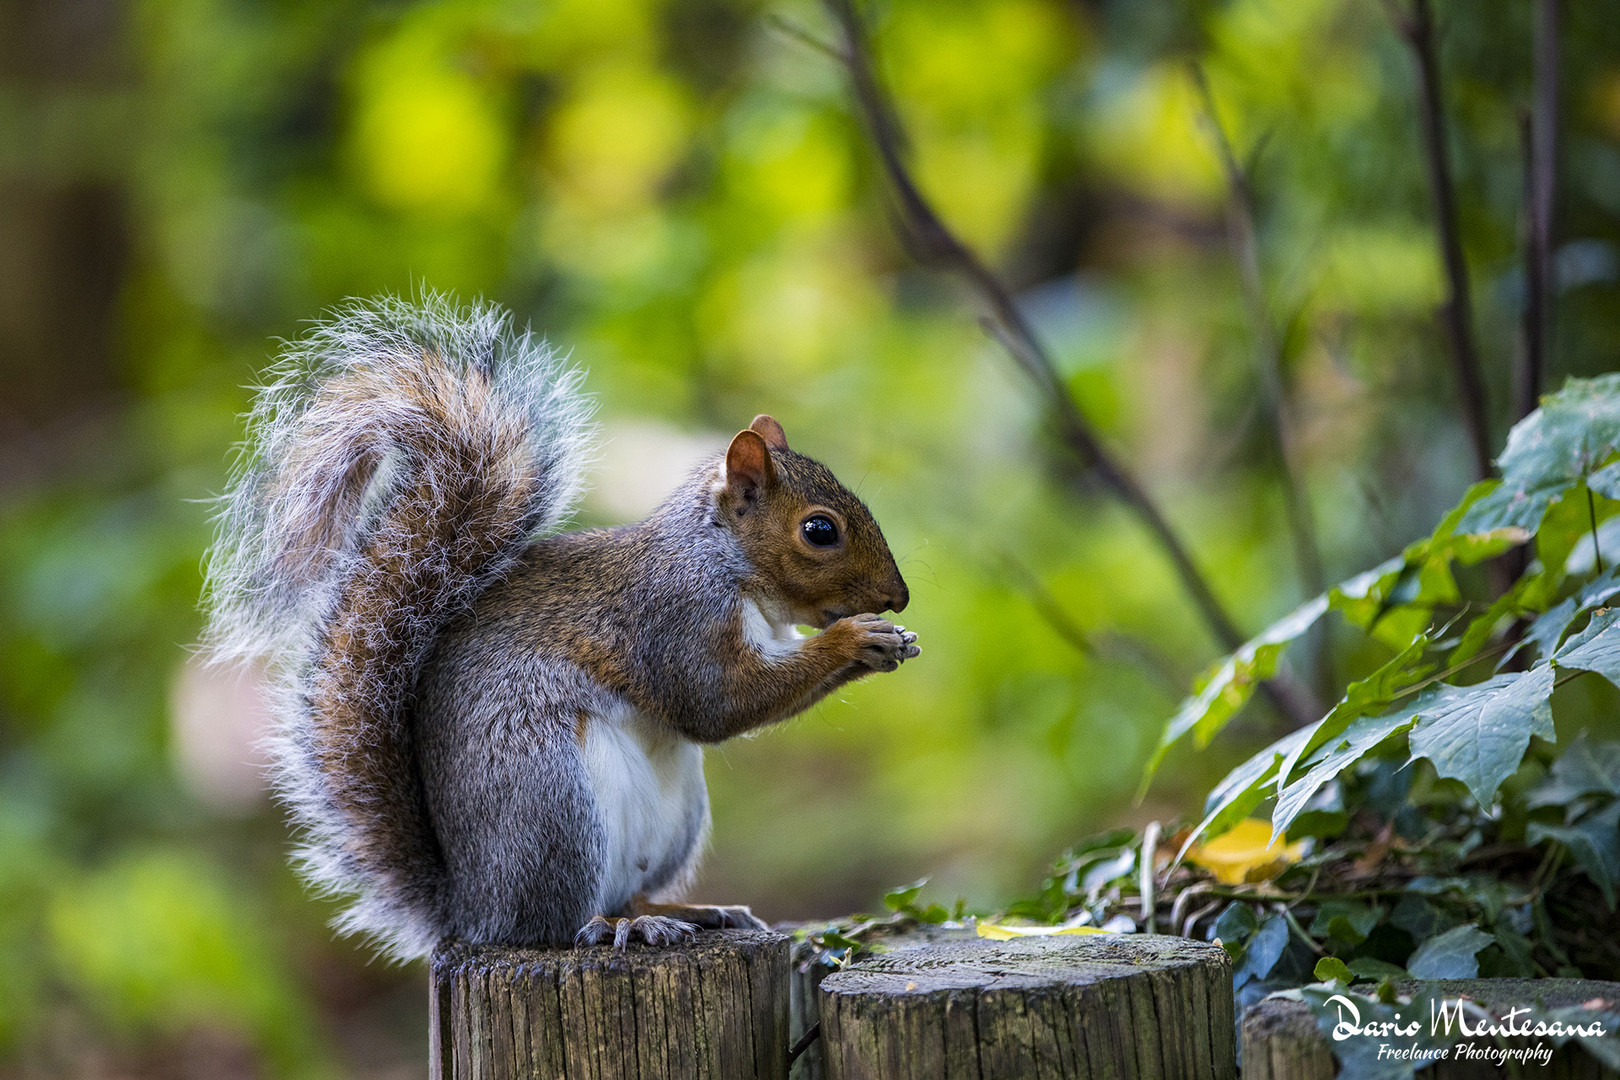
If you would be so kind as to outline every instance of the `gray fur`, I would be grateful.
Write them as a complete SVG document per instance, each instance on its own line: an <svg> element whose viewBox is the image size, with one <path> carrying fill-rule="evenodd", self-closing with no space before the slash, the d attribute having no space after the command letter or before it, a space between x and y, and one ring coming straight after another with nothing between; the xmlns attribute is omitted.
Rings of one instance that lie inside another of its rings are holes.
<svg viewBox="0 0 1620 1080"><path fill-rule="evenodd" d="M474 940L565 942L595 914L622 912L632 896L603 891L601 865L604 829L595 792L588 787L573 718L583 712L600 724L600 717L633 707L621 689L606 687L568 660L569 643L581 634L626 648L640 670L661 672L662 689L711 682L720 661L694 646L734 615L740 583L751 569L733 534L713 526L714 503L708 491L719 465L714 461L697 471L646 523L556 536L534 543L517 567L447 628L423 668L416 711L423 780L453 881L447 931ZM643 891L650 894L682 886L708 833L707 792L700 786L685 807L680 839L648 873ZM606 589L577 592L561 586L576 578L608 585Z"/></svg>
<svg viewBox="0 0 1620 1080"><path fill-rule="evenodd" d="M390 957L403 958L424 953L443 932L443 866L435 864L437 842L418 807L397 807L392 826L402 835L380 839L401 849L400 866L365 865L354 855L355 815L336 803L317 750L323 720L310 703L337 679L377 722L340 738L409 747L409 700L417 669L441 626L510 568L530 540L560 527L580 493L590 441L589 406L574 372L544 342L513 328L507 314L488 304L463 308L429 294L415 304L391 298L350 304L282 351L248 418L248 439L217 514L217 537L208 563L206 644L219 662L263 657L269 664L278 730L272 741L275 785L302 834L301 868L317 890L351 897L339 928L370 935ZM432 494L504 482L523 493L515 535L485 553L450 520L435 544L397 532L393 514L434 511ZM343 597L369 585L400 596L383 618L372 619L355 645L375 658L365 671L347 670L325 642ZM388 394L386 388L420 374L426 355L440 359L455 379L444 402ZM471 446L497 427L521 433L514 446L487 438L489 452L447 462L439 451L452 436ZM415 591L375 578L385 572L373 559L391 554L414 560ZM455 396L475 373L488 381L489 399L467 416L443 418L463 403ZM346 379L383 389L359 400L332 400Z"/></svg>
<svg viewBox="0 0 1620 1080"><path fill-rule="evenodd" d="M392 958L420 956L446 935L507 944L564 944L596 915L617 915L683 881L702 845L709 821L700 747L788 717L844 683L918 655L914 636L870 613L905 607L907 588L868 509L816 462L788 450L774 419L764 426L780 444L769 450L753 428L732 443L767 460L726 480L728 454L703 465L643 524L556 535L584 477L588 409L573 371L491 306L460 309L432 295L416 306L392 299L350 306L286 349L249 418L249 440L222 506L208 573L209 643L217 659L268 657L277 705L276 786L302 833L301 867L316 888L352 899L337 925L369 936ZM814 503L843 515L849 538L835 560L796 551L798 514ZM825 631L783 651L748 638L768 607L778 627L813 621Z"/></svg>

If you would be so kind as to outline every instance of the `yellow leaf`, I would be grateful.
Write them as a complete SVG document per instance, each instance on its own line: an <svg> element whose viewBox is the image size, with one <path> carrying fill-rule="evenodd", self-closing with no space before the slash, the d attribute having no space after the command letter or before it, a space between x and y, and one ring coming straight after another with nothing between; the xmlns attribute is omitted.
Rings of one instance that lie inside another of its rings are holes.
<svg viewBox="0 0 1620 1080"><path fill-rule="evenodd" d="M1096 927L1088 926L1059 927L1043 926L1014 927L991 923L979 922L976 927L978 936L992 940L1007 940L1020 937L1101 934L1110 932Z"/></svg>
<svg viewBox="0 0 1620 1080"><path fill-rule="evenodd" d="M1272 826L1268 823L1254 818L1246 818L1224 834L1189 850L1187 860L1212 871L1219 883L1228 884L1263 881L1274 877L1303 856L1306 846L1304 841L1288 844L1285 836L1280 836L1275 843L1271 843Z"/></svg>

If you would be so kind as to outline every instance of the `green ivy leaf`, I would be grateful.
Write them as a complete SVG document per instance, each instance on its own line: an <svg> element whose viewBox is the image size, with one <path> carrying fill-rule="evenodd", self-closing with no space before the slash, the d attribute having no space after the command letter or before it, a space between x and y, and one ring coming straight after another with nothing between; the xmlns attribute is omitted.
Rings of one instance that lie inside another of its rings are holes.
<svg viewBox="0 0 1620 1080"><path fill-rule="evenodd" d="M1192 731L1199 746L1205 746L1248 701L1259 684L1275 674L1282 652L1288 644L1309 630L1328 608L1327 597L1316 597L1297 608L1215 666L1205 678L1197 693L1185 700L1170 721L1146 768L1143 784L1144 790L1171 746Z"/></svg>
<svg viewBox="0 0 1620 1080"><path fill-rule="evenodd" d="M1235 902L1227 907L1218 918L1213 928L1213 937L1221 942L1223 948L1235 959L1240 956L1259 923L1251 907L1247 903Z"/></svg>
<svg viewBox="0 0 1620 1080"><path fill-rule="evenodd" d="M1494 636L1497 629L1508 617L1521 615L1526 610L1522 596L1532 579L1522 577L1518 582L1489 606L1485 612L1469 621L1456 645L1448 656L1446 662L1448 668L1455 668L1475 658Z"/></svg>
<svg viewBox="0 0 1620 1080"><path fill-rule="evenodd" d="M1550 806L1568 806L1589 795L1607 795L1620 797L1620 743L1592 743L1582 731L1552 764L1547 776L1526 795L1530 808Z"/></svg>
<svg viewBox="0 0 1620 1080"><path fill-rule="evenodd" d="M1465 527L1465 521L1475 506L1500 488L1501 481L1485 480L1473 484L1455 507L1448 511L1429 538L1413 546L1426 545L1427 558L1454 560L1466 567L1496 556L1517 544L1523 543L1530 538L1530 533L1522 528L1507 526L1483 530Z"/></svg>
<svg viewBox="0 0 1620 1080"><path fill-rule="evenodd" d="M1329 604L1355 626L1398 651L1428 625L1431 610L1438 604L1456 602L1460 597L1452 571L1453 563L1469 565L1498 554L1529 537L1521 529L1504 529L1478 534L1459 531L1458 525L1471 506L1496 488L1497 480L1475 483L1457 506L1447 513L1430 536L1407 545L1402 554L1329 590Z"/></svg>
<svg viewBox="0 0 1620 1080"><path fill-rule="evenodd" d="M1378 923L1379 912L1363 903L1346 900L1329 900L1322 903L1308 930L1313 937L1331 937L1350 945L1357 945L1364 941Z"/></svg>
<svg viewBox="0 0 1620 1080"><path fill-rule="evenodd" d="M1493 926L1497 955L1486 958L1491 961L1489 969L1481 973L1487 977L1494 978L1531 977L1535 974L1534 943L1527 937L1513 930L1502 921Z"/></svg>
<svg viewBox="0 0 1620 1080"><path fill-rule="evenodd" d="M1410 934L1414 941L1422 941L1436 936L1459 924L1461 920L1416 894L1409 894L1402 897L1391 913L1389 921L1391 925Z"/></svg>
<svg viewBox="0 0 1620 1080"><path fill-rule="evenodd" d="M1295 840L1311 837L1322 838L1331 838L1339 836L1349 823L1349 813L1342 809L1314 808L1302 812L1295 816L1285 830Z"/></svg>
<svg viewBox="0 0 1620 1080"><path fill-rule="evenodd" d="M1534 547L1541 566L1541 577L1550 580L1559 579L1569 574L1571 561L1583 538L1589 536L1590 522L1586 495L1588 488L1576 483L1551 503L1536 532ZM1581 576L1586 576L1589 571L1576 571Z"/></svg>
<svg viewBox="0 0 1620 1080"><path fill-rule="evenodd" d="M1604 488L1614 487L1610 472L1602 468L1620 444L1620 372L1589 379L1569 379L1561 390L1543 398L1542 405L1511 429L1504 453L1496 460L1503 475L1502 483L1471 506L1459 524L1461 531L1479 533L1513 527L1534 531L1552 502L1575 484L1601 472Z"/></svg>
<svg viewBox="0 0 1620 1080"><path fill-rule="evenodd" d="M1190 733L1199 747L1206 746L1251 698L1258 685L1275 674L1286 646L1308 631L1328 609L1340 610L1348 620L1389 644L1400 654L1372 677L1352 686L1318 743L1298 748L1279 776L1279 791L1301 756L1341 731L1351 720L1393 699L1387 684L1409 675L1411 663L1427 643L1414 649L1414 640L1424 632L1435 604L1455 602L1459 594L1450 568L1453 561L1467 564L1500 552L1524 537L1511 530L1482 535L1460 532L1458 526L1467 509L1491 490L1492 481L1474 485L1457 507L1447 514L1431 536L1408 546L1404 553L1304 603L1213 667L1171 718L1145 769L1140 791L1145 791L1170 748ZM1398 612L1400 619L1385 618Z"/></svg>
<svg viewBox="0 0 1620 1080"><path fill-rule="evenodd" d="M913 908L916 900L929 878L925 877L909 885L885 893L883 899L884 905L892 911L899 912L907 911Z"/></svg>
<svg viewBox="0 0 1620 1080"><path fill-rule="evenodd" d="M1353 579L1330 592L1330 605L1373 638L1398 651L1428 626L1433 608L1439 604L1456 603L1459 594L1451 568L1453 556L1449 546L1433 548L1428 541L1419 541L1407 549L1394 573L1370 572L1378 576L1369 581L1366 574Z"/></svg>
<svg viewBox="0 0 1620 1080"><path fill-rule="evenodd" d="M1236 988L1249 981L1265 979L1275 967L1287 945L1289 932L1285 916L1273 915L1261 922L1249 940L1246 949L1234 968L1233 979Z"/></svg>
<svg viewBox="0 0 1620 1080"><path fill-rule="evenodd" d="M829 929L812 935L812 940L818 944L820 948L828 951L851 950L862 950L865 946L860 942L847 936L835 929Z"/></svg>
<svg viewBox="0 0 1620 1080"><path fill-rule="evenodd" d="M1582 587L1579 591L1550 608L1533 622L1524 634L1524 640L1535 645L1541 658L1551 657L1556 651L1560 642L1574 621L1589 611L1598 607L1620 592L1620 568L1612 568Z"/></svg>
<svg viewBox="0 0 1620 1080"><path fill-rule="evenodd" d="M1300 760L1341 736L1355 719L1383 708L1408 693L1411 687L1433 672L1433 665L1419 663L1430 643L1427 634L1419 633L1391 659L1366 678L1349 684L1345 695L1315 728L1311 737L1283 762L1279 769L1277 785L1280 796L1284 786L1291 778Z"/></svg>
<svg viewBox="0 0 1620 1080"><path fill-rule="evenodd" d="M1463 688L1440 684L1419 712L1419 718L1410 735L1412 759L1428 758L1440 776L1463 781L1482 808L1489 808L1501 783L1518 768L1533 734L1552 741L1555 737L1549 702L1554 683L1553 667L1544 663L1524 674L1497 675L1484 682Z"/></svg>
<svg viewBox="0 0 1620 1080"><path fill-rule="evenodd" d="M1048 879L1041 893L1033 897L1016 900L1008 905L1006 911L1007 915L1042 923L1055 923L1061 921L1070 907L1070 898L1061 879Z"/></svg>
<svg viewBox="0 0 1620 1080"><path fill-rule="evenodd" d="M1452 979L1477 977L1478 971L1477 952L1496 941L1491 935L1472 925L1465 925L1453 929L1423 944L1408 961L1407 969L1415 979Z"/></svg>
<svg viewBox="0 0 1620 1080"><path fill-rule="evenodd" d="M1596 672L1620 687L1620 609L1604 609L1595 614L1584 629L1568 641L1553 657L1553 664L1561 668Z"/></svg>
<svg viewBox="0 0 1620 1080"><path fill-rule="evenodd" d="M1552 839L1564 845L1578 864L1599 888L1609 909L1616 910L1617 889L1620 885L1620 800L1573 825L1557 826L1533 822L1528 825L1526 836L1529 843L1536 844L1545 839Z"/></svg>
<svg viewBox="0 0 1620 1080"><path fill-rule="evenodd" d="M1587 486L1596 493L1610 499L1620 500L1620 461L1616 461L1601 469L1587 477Z"/></svg>
<svg viewBox="0 0 1620 1080"><path fill-rule="evenodd" d="M1405 706L1379 715L1357 719L1344 730L1340 739L1311 763L1303 777L1286 786L1279 796L1273 815L1274 836L1286 831L1322 787L1394 735L1411 728L1426 697L1421 695L1417 700Z"/></svg>
<svg viewBox="0 0 1620 1080"><path fill-rule="evenodd" d="M1313 968L1313 974L1318 980L1323 982L1336 981L1347 985L1353 981L1354 975L1350 968L1340 959L1330 956L1319 959Z"/></svg>
<svg viewBox="0 0 1620 1080"><path fill-rule="evenodd" d="M1358 978L1375 980L1408 978L1409 974L1406 969L1398 965L1372 957L1358 957L1350 960L1347 966Z"/></svg>
<svg viewBox="0 0 1620 1080"><path fill-rule="evenodd" d="M1311 725L1288 734L1230 772L1211 793L1206 802L1205 817L1186 839L1176 858L1178 864L1192 844L1207 832L1219 835L1246 816L1263 801L1280 762L1293 752L1295 746L1310 737L1316 725Z"/></svg>
<svg viewBox="0 0 1620 1080"><path fill-rule="evenodd" d="M1407 568L1407 559L1404 554L1385 561L1376 567L1351 578L1330 590L1328 595L1331 608L1340 612L1353 624L1365 630L1371 626L1386 609L1386 601Z"/></svg>

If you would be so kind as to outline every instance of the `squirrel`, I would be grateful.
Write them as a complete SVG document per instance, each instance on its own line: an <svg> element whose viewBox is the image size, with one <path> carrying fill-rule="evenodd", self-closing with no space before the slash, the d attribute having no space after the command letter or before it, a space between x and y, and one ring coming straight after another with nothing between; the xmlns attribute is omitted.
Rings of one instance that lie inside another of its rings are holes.
<svg viewBox="0 0 1620 1080"><path fill-rule="evenodd" d="M514 945L669 944L691 939L698 928L764 927L746 907L692 907L656 901L686 886L710 824L701 748L801 712L844 684L919 656L916 635L878 613L905 609L909 590L869 509L821 464L790 449L781 425L763 414L696 470L641 524L559 532L582 488L593 429L580 374L493 304L462 307L432 293L419 300L353 301L284 349L247 418L248 440L220 503L207 571L205 644L217 660L265 660L277 729L271 740L275 788L301 835L296 860L315 889L350 898L335 926L367 936L391 959L421 957L443 938Z"/></svg>

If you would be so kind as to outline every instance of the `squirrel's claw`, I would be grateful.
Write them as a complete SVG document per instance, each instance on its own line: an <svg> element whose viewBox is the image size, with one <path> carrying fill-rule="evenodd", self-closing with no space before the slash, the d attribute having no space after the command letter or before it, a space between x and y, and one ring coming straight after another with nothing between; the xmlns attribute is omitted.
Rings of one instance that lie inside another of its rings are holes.
<svg viewBox="0 0 1620 1080"><path fill-rule="evenodd" d="M905 661L920 655L920 647L916 646L917 635L875 614L861 614L851 618L850 622L856 634L859 661L874 671L894 671Z"/></svg>
<svg viewBox="0 0 1620 1080"><path fill-rule="evenodd" d="M710 928L725 929L768 930L770 926L754 915L748 906L738 905L727 906L715 905L702 905L688 908L684 914L699 925Z"/></svg>
<svg viewBox="0 0 1620 1080"><path fill-rule="evenodd" d="M770 930L769 925L754 915L748 906L720 907L724 927L753 930Z"/></svg>
<svg viewBox="0 0 1620 1080"><path fill-rule="evenodd" d="M611 941L613 950L623 951L631 940L638 940L653 946L673 945L693 941L699 928L693 924L664 916L646 915L629 918L608 918L597 914L577 932L574 942L575 948L584 948Z"/></svg>
<svg viewBox="0 0 1620 1080"><path fill-rule="evenodd" d="M650 903L639 897L628 909L633 912L640 911L646 914L659 914L671 920L678 920L702 929L716 930L731 929L758 930L770 930L769 925L755 916L746 905L667 904Z"/></svg>
<svg viewBox="0 0 1620 1080"><path fill-rule="evenodd" d="M614 923L602 916L598 914L577 931L574 941L575 948L588 947L600 943L614 933Z"/></svg>

